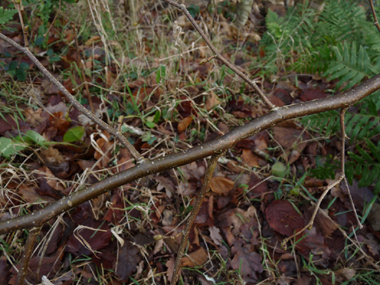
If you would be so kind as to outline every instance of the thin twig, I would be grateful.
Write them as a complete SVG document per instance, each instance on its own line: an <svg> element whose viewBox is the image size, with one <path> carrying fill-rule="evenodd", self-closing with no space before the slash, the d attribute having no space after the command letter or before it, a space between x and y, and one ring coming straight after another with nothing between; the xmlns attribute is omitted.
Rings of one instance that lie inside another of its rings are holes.
<svg viewBox="0 0 380 285"><path fill-rule="evenodd" d="M92 113L95 113L95 111L92 100L88 85L89 85L86 79L86 76L84 68L84 64L82 61L81 55L80 53L77 35L76 29L75 25L72 25L72 27L74 31L75 42L77 53L79 58L79 62L80 68L82 75L82 79L84 83L87 95L88 101L89 102ZM85 57L85 55L83 51L83 60Z"/></svg>
<svg viewBox="0 0 380 285"><path fill-rule="evenodd" d="M24 253L20 262L20 267L17 278L16 283L16 285L24 285L24 283L27 273L29 266L29 262L33 252L34 245L40 232L41 228L37 227L38 228L32 228L29 232L26 243L25 244Z"/></svg>
<svg viewBox="0 0 380 285"><path fill-rule="evenodd" d="M209 161L209 164L206 170L204 179L202 187L197 198L193 209L190 216L187 221L185 228L182 233L182 237L175 262L175 265L171 282L170 284L175 285L178 279L181 262L182 257L186 248L188 242L188 238L190 231L203 202L205 195L209 188L209 183L212 177L214 171L216 167L219 157L223 155L226 152L221 152L223 153L213 155Z"/></svg>
<svg viewBox="0 0 380 285"><path fill-rule="evenodd" d="M374 0L369 0L372 12L374 19L375 23L374 21L374 24L377 28L379 31L380 33L380 25L378 21L374 6L373 1Z"/></svg>
<svg viewBox="0 0 380 285"><path fill-rule="evenodd" d="M28 47L29 44L27 34L26 28L24 24L22 13L22 3L18 1L14 1L14 3L18 12L21 26L23 32L24 42L24 46L27 47Z"/></svg>
<svg viewBox="0 0 380 285"><path fill-rule="evenodd" d="M257 85L254 81L250 80L247 76L221 55L221 54L215 47L208 38L203 31L196 22L189 12L184 4L179 4L170 0L163 0L166 2L174 6L179 9L184 13L191 23L201 36L210 48L215 54L218 59L223 62L226 66L232 70L241 78L255 90L266 105L271 110L276 108L276 106L272 104L268 98L263 92Z"/></svg>
<svg viewBox="0 0 380 285"><path fill-rule="evenodd" d="M307 224L306 226L305 226L299 231L289 237L285 238L282 242L281 245L285 250L287 247L287 242L307 229L309 229L310 230L314 223L315 218L320 208L321 203L330 190L337 185L344 179L345 175L345 137L346 137L344 121L344 115L348 108L342 108L340 114L341 137L341 172L338 178L329 186L324 191L318 200L315 206L315 208L311 218Z"/></svg>
<svg viewBox="0 0 380 285"><path fill-rule="evenodd" d="M142 156L138 152L127 139L119 132L95 116L88 110L79 103L69 92L38 60L30 51L28 48L21 46L8 37L1 33L0 34L0 38L13 46L27 55L31 60L39 69L65 96L70 102L73 106L85 115L91 120L96 123L104 130L118 138L122 144L126 147L136 161L142 161Z"/></svg>

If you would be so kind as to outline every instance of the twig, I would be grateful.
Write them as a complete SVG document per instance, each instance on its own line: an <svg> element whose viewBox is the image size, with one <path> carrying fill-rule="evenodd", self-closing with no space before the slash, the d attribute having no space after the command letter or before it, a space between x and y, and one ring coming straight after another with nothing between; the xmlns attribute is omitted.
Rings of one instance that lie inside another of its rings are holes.
<svg viewBox="0 0 380 285"><path fill-rule="evenodd" d="M345 137L346 137L344 121L344 115L348 108L342 108L340 114L341 137L341 172L338 178L329 186L324 191L318 200L315 206L315 208L311 218L307 224L307 225L297 232L289 237L285 238L281 243L281 245L285 250L287 247L287 242L307 229L311 229L314 223L315 218L320 208L321 203L330 190L337 185L344 179L345 175L345 158L344 160L345 154Z"/></svg>
<svg viewBox="0 0 380 285"><path fill-rule="evenodd" d="M255 90L270 110L276 109L276 106L272 104L268 98L263 92L257 85L256 83L251 80L242 72L220 54L220 53L211 42L202 30L188 11L184 4L179 4L170 0L163 0L166 2L174 6L179 9L184 13L191 23L201 36L210 48L215 54L218 59L223 62L226 66L232 70L241 78Z"/></svg>
<svg viewBox="0 0 380 285"><path fill-rule="evenodd" d="M375 20L374 24L377 28L379 31L380 33L380 25L378 21L374 6L373 1L374 0L369 0L371 8L372 13L374 18L374 22Z"/></svg>
<svg viewBox="0 0 380 285"><path fill-rule="evenodd" d="M34 245L39 234L41 229L42 228L38 227L36 228L32 228L29 232L25 246L24 253L20 262L20 267L17 278L16 283L16 285L24 285L24 283L27 273L29 265L29 262L33 252Z"/></svg>
<svg viewBox="0 0 380 285"><path fill-rule="evenodd" d="M21 1L15 0L14 3L18 12L21 26L22 28L24 40L24 46L27 47L28 47L29 43L28 41L26 28L24 24L22 13L22 8L21 10L22 5Z"/></svg>
<svg viewBox="0 0 380 285"><path fill-rule="evenodd" d="M145 160L138 164L136 166L74 193L61 199L42 209L29 214L12 219L0 222L0 235L7 232L39 226L58 215L71 209L78 205L125 184L132 182L140 178L176 167L187 164L231 148L238 142L257 133L286 120L336 109L349 107L380 88L380 75L378 75L345 93L330 97L296 104L279 108L276 112L271 112L244 125L236 128L229 132L228 134L182 152L169 155L163 158L158 158L154 160Z"/></svg>
<svg viewBox="0 0 380 285"><path fill-rule="evenodd" d="M141 161L142 157L127 139L119 132L95 116L88 110L80 104L58 80L46 69L30 51L28 48L21 46L8 37L1 33L0 34L0 38L26 54L31 60L39 69L65 96L70 102L73 106L85 115L91 120L96 123L104 130L118 138L122 144L126 147L136 161Z"/></svg>
<svg viewBox="0 0 380 285"><path fill-rule="evenodd" d="M190 216L187 221L185 228L182 233L182 237L180 245L178 250L174 268L172 279L170 285L175 285L178 279L181 262L182 257L186 248L188 241L188 237L192 226L200 209L204 199L206 193L209 188L209 183L212 177L214 171L216 167L219 157L223 155L226 152L221 152L223 153L213 155L209 161L209 164L206 170L204 180L201 189L197 198L193 209Z"/></svg>
<svg viewBox="0 0 380 285"><path fill-rule="evenodd" d="M74 31L75 43L77 52L79 59L79 63L82 75L82 79L84 82L85 87L87 95L88 101L89 102L92 113L95 113L95 111L92 100L91 95L89 89L88 83L86 79L86 76L84 68L84 64L83 64L80 52L79 47L76 29L75 25L72 25L72 27ZM85 54L83 53L84 56L83 59L85 58Z"/></svg>

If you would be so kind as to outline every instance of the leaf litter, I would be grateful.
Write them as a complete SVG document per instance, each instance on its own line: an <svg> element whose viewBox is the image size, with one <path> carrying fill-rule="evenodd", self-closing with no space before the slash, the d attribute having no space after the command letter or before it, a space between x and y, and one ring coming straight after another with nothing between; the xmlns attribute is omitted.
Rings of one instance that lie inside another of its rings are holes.
<svg viewBox="0 0 380 285"><path fill-rule="evenodd" d="M321 207L326 215L318 213L313 227L295 236L291 249L284 250L280 246L282 239L299 231L309 221L312 210L307 201L319 196L328 180L307 176L302 185L296 183L316 165L316 157L328 154L339 155L336 144L314 140L314 135L292 120L282 124L243 140L227 153L227 164L219 163L208 192L191 232L186 254L181 262L184 284L225 282L229 284L253 284L265 280L274 284L330 284L352 280L363 267L373 270L373 266L355 253L360 249L375 262L379 262L378 201L367 208L374 196L372 187L359 188L356 180L350 188L356 208L363 214L368 213L368 221L361 230L352 230L356 222L349 206L346 185L340 184L323 202ZM201 59L211 55L201 42L201 49L189 51L188 43L197 38L185 16L178 16L177 23L186 37L175 37L175 32L168 33L156 47L153 39L158 31L143 30L144 36L124 58L115 53L110 63L101 37L94 35L86 39L79 39L79 51L68 44L74 39L72 30L57 25L49 33L49 40L58 58L54 65L48 56L41 56L41 61L73 95L85 92L83 81L90 82L92 103L98 116L122 130L137 149L152 158L183 150L216 137L269 111L257 101L251 89L245 86L216 61L200 64ZM184 220L192 209L195 197L202 184L206 166L206 161L197 161L129 184L85 203L43 226L39 241L47 239L44 251L39 244L29 266L27 280L37 285L45 275L53 284L124 284L166 284L171 278ZM2 156L1 176L2 190L0 220L37 210L77 190L134 166L130 153L116 144L115 139L105 131L101 131L68 105L57 88L36 72L35 82L29 81L41 96L33 101L34 106L21 105L17 113L2 114L0 121L0 135L15 144L15 136L32 131L43 138L39 141L28 140L26 149L14 151L10 158ZM316 80L296 87L292 81L264 82L262 86L274 105L280 106L327 97L321 89L309 86L326 84ZM23 248L13 242L13 233L2 236L4 254L0 258L0 284L14 284L17 276L15 260L20 260ZM237 37L237 32L221 13L219 39L224 46L222 51L228 59L234 58L234 47L257 48L257 42L247 38L245 42ZM141 15L141 23L148 26L161 19L153 9ZM198 23L209 24L216 19L204 9L196 19ZM242 53L244 58L234 61L246 66L253 62L255 55ZM271 168L278 161L284 166L283 175L272 175ZM84 61L86 77L73 67L80 64L79 53ZM28 232L18 232L16 237L22 246ZM35 67L24 55L18 59L29 63L29 71L35 71ZM159 14L168 15L172 9L160 7ZM352 239L348 241L337 227L342 227ZM13 101L2 97L2 105L11 105ZM169 60L156 60L175 54L182 54ZM90 108L89 100L81 97L83 106ZM118 62L128 65L128 69L121 72ZM22 95L28 86L23 86L15 92ZM69 77L60 75L66 69L72 73ZM20 36L20 29L11 36L15 39ZM106 69L104 73L94 72L95 68ZM13 60L17 52L9 48ZM75 128L81 132L67 135ZM3 84L12 82L8 75ZM159 51L163 43L168 50ZM244 32L253 32L246 25ZM67 54L58 53L67 47ZM39 45L36 51L45 52ZM62 30L65 38L60 40Z"/></svg>

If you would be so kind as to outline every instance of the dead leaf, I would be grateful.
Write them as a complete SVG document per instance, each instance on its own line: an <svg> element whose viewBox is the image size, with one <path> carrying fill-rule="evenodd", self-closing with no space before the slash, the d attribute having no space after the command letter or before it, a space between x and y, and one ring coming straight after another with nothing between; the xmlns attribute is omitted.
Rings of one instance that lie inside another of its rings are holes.
<svg viewBox="0 0 380 285"><path fill-rule="evenodd" d="M210 91L212 92L210 92L211 94L206 101L205 106L206 104L206 109L209 111L210 110L216 106L220 104L220 102L217 96L214 92Z"/></svg>
<svg viewBox="0 0 380 285"><path fill-rule="evenodd" d="M287 236L291 236L295 230L304 226L304 220L300 215L294 208L290 202L286 200L275 200L270 204L266 206L265 213L266 218L271 228L280 233Z"/></svg>
<svg viewBox="0 0 380 285"><path fill-rule="evenodd" d="M246 163L251 167L258 167L260 166L258 160L259 162L259 157L257 155L253 154L251 150L249 149L243 149L243 152L241 157L245 163Z"/></svg>
<svg viewBox="0 0 380 285"><path fill-rule="evenodd" d="M310 137L302 130L292 128L276 127L278 126L274 127L273 126L273 131L274 137L278 142L281 146L287 149L293 148L293 149L298 151L298 153L302 153L302 152L307 145L307 144L308 143L302 142Z"/></svg>
<svg viewBox="0 0 380 285"><path fill-rule="evenodd" d="M223 238L222 237L220 234L220 230L215 226L211 226L210 228L209 226L210 236L211 238L215 244L220 246L221 245L222 245Z"/></svg>
<svg viewBox="0 0 380 285"><path fill-rule="evenodd" d="M175 262L175 258L173 257L171 258L167 261L165 265L166 265L167 269L168 267L166 274L168 278L169 281L173 280L172 279L173 274L174 270ZM181 268L179 271L179 276L181 273Z"/></svg>
<svg viewBox="0 0 380 285"><path fill-rule="evenodd" d="M141 261L140 251L139 248L133 245L128 241L126 241L122 247L120 249L118 256L118 264L116 270L116 276L123 282L131 281L129 277L133 274L132 273L136 272L138 263Z"/></svg>
<svg viewBox="0 0 380 285"><path fill-rule="evenodd" d="M208 257L207 253L203 247L200 247L199 249L191 253L187 256L183 257L181 261L181 267L189 267L193 268L193 267L202 265L203 264L207 261Z"/></svg>
<svg viewBox="0 0 380 285"><path fill-rule="evenodd" d="M178 128L179 133L181 133L187 129L193 120L192 116L189 116L185 118L178 124L177 130Z"/></svg>
<svg viewBox="0 0 380 285"><path fill-rule="evenodd" d="M229 192L233 189L234 186L234 182L231 180L227 178L221 177L212 177L210 183L210 187L213 192L222 195L227 196Z"/></svg>
<svg viewBox="0 0 380 285"><path fill-rule="evenodd" d="M248 276L255 280L259 280L257 274L263 272L263 267L261 263L261 255L255 252L252 252L249 245L243 246L238 242L231 248L231 252L234 256L231 262L231 267L235 270L239 270L240 274L244 277Z"/></svg>

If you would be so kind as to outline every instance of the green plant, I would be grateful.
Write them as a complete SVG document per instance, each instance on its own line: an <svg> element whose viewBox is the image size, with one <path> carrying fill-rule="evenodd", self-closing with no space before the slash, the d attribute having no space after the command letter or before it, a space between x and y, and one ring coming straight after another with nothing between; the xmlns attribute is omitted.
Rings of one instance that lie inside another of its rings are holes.
<svg viewBox="0 0 380 285"><path fill-rule="evenodd" d="M265 52L262 62L264 69L263 74L273 73L279 70L318 73L330 80L337 80L336 89L347 90L380 72L380 37L377 30L373 24L373 19L368 17L364 8L357 5L357 1L336 1L328 0L322 13L318 16L317 12L302 5L288 10L286 17L281 18L276 13L269 11L266 20L268 29L261 42ZM380 132L380 118L378 114L380 108L378 91L356 105L355 113L347 112L345 119L346 132L352 143L365 140L367 146L365 150L359 145L356 149L357 153L349 152L346 168L346 175L351 185L355 176L358 180L360 186L368 186L375 182L376 192L380 191L380 183L376 176L380 156L377 156L379 151L369 140ZM302 118L300 122L310 130L328 137L339 132L339 113L335 111L330 111L322 114L316 114ZM310 173L320 179L332 178L335 172L336 166L335 161L326 161Z"/></svg>

